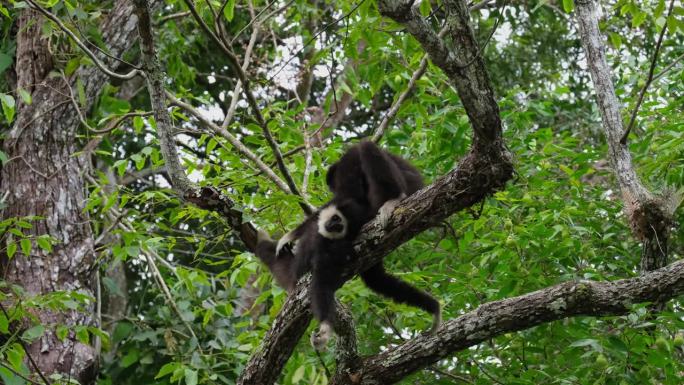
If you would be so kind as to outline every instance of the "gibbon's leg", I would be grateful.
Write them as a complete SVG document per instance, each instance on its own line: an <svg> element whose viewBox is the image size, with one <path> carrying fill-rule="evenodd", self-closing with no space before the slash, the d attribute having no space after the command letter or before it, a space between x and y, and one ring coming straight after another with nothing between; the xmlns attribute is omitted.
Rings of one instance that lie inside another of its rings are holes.
<svg viewBox="0 0 684 385"><path fill-rule="evenodd" d="M332 323L335 315L335 301L334 299L335 287L330 285L330 281L319 271L314 270L310 290L312 312L314 316L320 323L319 328L317 332L313 332L310 339L311 343L315 350L320 351L324 351L329 340L332 336L333 332L333 327Z"/></svg>
<svg viewBox="0 0 684 385"><path fill-rule="evenodd" d="M386 272L381 262L377 264L360 274L363 281L372 290L397 302L406 304L423 309L433 315L433 324L430 333L434 333L439 327L441 323L441 311L439 302L429 294Z"/></svg>

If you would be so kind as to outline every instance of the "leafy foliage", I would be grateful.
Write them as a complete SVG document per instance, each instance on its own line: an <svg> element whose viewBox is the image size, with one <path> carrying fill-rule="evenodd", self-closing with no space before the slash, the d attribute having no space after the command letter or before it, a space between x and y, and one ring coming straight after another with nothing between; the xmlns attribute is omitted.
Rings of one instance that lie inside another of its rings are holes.
<svg viewBox="0 0 684 385"><path fill-rule="evenodd" d="M607 158L598 115L572 15L573 1L502 2L471 15L485 58L500 101L506 142L516 159L517 179L477 209L461 213L404 245L386 259L388 270L435 294L445 307L445 318L454 318L488 301L511 297L573 279L613 280L637 275L641 246L631 237ZM102 137L94 154L98 167L90 181L86 205L98 240L98 266L103 306L102 327L67 330L61 325L37 325L31 313L38 309L73 310L89 299L74 291L34 296L1 280L0 303L16 304L0 315L0 376L6 384L26 383L14 373L29 374L22 345L53 329L62 338L99 339L104 347L99 384L233 384L287 297L230 229L225 218L179 201L166 180L152 116L135 116ZM348 144L373 133L394 100L406 88L424 53L410 35L379 15L374 2L278 1L228 1L219 17L238 57L244 58L254 26L261 28L246 73L255 81L252 86L295 181L301 186L307 169L303 137L321 128L309 115L317 107L323 116L334 113L346 93L354 100L337 126L321 130L325 145L312 147L307 196L317 206L329 197L325 183L325 169L341 155ZM635 305L630 315L600 319L577 317L502 336L460 353L406 379L403 383L452 384L455 377L472 384L681 384L684 380L684 312L680 301L673 301L657 317L649 314L645 305ZM654 82L639 113L629 144L641 174L657 191L684 185L684 63L684 9L679 3L668 19L664 0L618 0L604 4L607 55L614 69L616 89L628 115L643 84L659 30L668 28ZM185 171L200 184L218 187L243 209L245 219L272 233L284 233L303 219L298 197L281 190L221 136L206 129L181 108L172 108ZM470 127L458 96L439 69L430 65L383 138L384 147L411 160L430 181L449 171L470 146ZM184 1L168 0L158 12L155 39L169 79L168 89L220 125L230 106L237 79L223 54L188 15ZM430 319L418 310L381 299L355 278L337 293L354 315L361 353L370 355L428 329ZM127 113L149 109L147 94L115 82L105 87L86 120L98 129ZM102 2L63 0L43 3L91 42L106 51L97 27L107 12ZM242 95L226 129L268 165L276 161ZM288 362L280 384L327 384L325 369L304 339ZM36 218L17 218L0 223L0 246L9 259L38 247L49 253L55 242L49 236L25 237L21 229ZM46 24L42 33L59 48L55 53L56 66L68 75L94 64L52 24ZM8 75L15 48L9 29L24 3L13 2L14 8L1 7L0 74ZM32 103L26 92L4 86L0 96L5 128L12 124L16 102ZM195 2L201 17L211 25L222 1ZM684 233L675 230L669 242L672 260L684 254ZM445 16L439 5L424 1L425 14L436 27ZM297 95L296 87L309 70L313 75L309 93ZM323 354L325 365L333 366L333 353ZM83 128L84 145L96 135ZM137 50L123 59L136 63Z"/></svg>

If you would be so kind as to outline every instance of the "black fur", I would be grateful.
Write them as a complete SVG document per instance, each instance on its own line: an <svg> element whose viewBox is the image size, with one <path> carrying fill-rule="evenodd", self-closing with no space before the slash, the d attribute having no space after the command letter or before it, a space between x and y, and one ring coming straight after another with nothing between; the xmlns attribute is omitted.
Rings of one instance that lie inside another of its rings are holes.
<svg viewBox="0 0 684 385"><path fill-rule="evenodd" d="M269 267L279 284L291 291L300 277L308 271L312 272L311 294L312 312L321 323L332 324L335 314L334 293L345 282L340 273L353 256L353 243L363 225L374 217L385 203L410 195L423 186L421 173L404 159L382 150L371 141L364 141L351 148L334 164L330 167L326 178L328 186L334 195L333 199L308 218L293 231L292 238L298 240L294 250L284 249L275 257L275 243L270 238L259 241L256 253ZM381 261L359 275L370 289L395 301L418 307L434 315L435 323L439 323L440 305L432 296L387 273ZM319 223L322 212L334 206L348 222L344 238L334 239L320 232Z"/></svg>

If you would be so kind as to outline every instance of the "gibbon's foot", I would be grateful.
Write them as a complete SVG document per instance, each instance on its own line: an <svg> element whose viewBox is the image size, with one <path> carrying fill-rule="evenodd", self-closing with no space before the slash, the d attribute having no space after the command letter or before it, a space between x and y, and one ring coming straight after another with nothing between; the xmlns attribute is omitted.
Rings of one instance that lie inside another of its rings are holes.
<svg viewBox="0 0 684 385"><path fill-rule="evenodd" d="M441 311L441 306L434 315L433 313L433 322L432 326L430 330L430 334L435 334L440 327L442 322Z"/></svg>
<svg viewBox="0 0 684 385"><path fill-rule="evenodd" d="M278 241L276 246L275 255L277 257L284 246L293 241L294 239L294 231L291 231L282 236Z"/></svg>
<svg viewBox="0 0 684 385"><path fill-rule="evenodd" d="M386 227L392 214L394 210L397 206L406 196L406 194L402 193L399 198L393 199L385 202L380 208L378 214L378 219L382 227Z"/></svg>
<svg viewBox="0 0 684 385"><path fill-rule="evenodd" d="M318 331L311 334L310 341L315 350L321 352L326 350L326 346L333 333L332 325L328 322L324 322L320 324Z"/></svg>

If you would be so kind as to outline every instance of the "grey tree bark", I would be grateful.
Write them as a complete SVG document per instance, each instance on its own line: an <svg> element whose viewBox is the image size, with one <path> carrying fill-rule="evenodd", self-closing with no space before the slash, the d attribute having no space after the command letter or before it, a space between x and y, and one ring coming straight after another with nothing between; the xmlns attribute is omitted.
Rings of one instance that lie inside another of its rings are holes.
<svg viewBox="0 0 684 385"><path fill-rule="evenodd" d="M593 83L605 133L609 149L609 159L620 188L625 212L634 236L643 243L643 251L641 261L641 271L650 271L667 265L669 232L673 222L673 215L681 199L679 194L672 192L660 195L654 194L646 188L637 174L627 144L621 140L625 132L619 103L613 86L612 71L606 60L605 49L605 39L599 29L599 8L594 0L577 0L577 18L581 41L587 56L587 62Z"/></svg>
<svg viewBox="0 0 684 385"><path fill-rule="evenodd" d="M38 216L45 218L33 222L33 227L24 231L27 236L50 235L58 241L51 254L34 245L29 256L16 254L11 260L4 257L3 274L7 281L23 286L29 294L44 294L62 290L75 290L93 296L94 239L87 214L83 211L86 195L86 188L83 176L89 165L85 156L73 156L83 148L76 137L79 127L78 114L70 100L64 95L70 95L62 78L46 76L53 67L50 53L40 31L45 19L32 9L23 9L18 17L16 67L18 85L32 94L32 104L18 103L17 117L5 139L2 148L10 160L2 169L0 176L1 189L7 192L7 206L0 215L3 219L15 217ZM49 328L45 335L28 347L28 352L34 359L43 373L64 373L84 384L94 383L98 358L94 347L77 342L72 335L60 342ZM103 38L113 55L121 56L134 42L136 20L130 2L119 0L102 20L101 29ZM90 302L83 309L63 312L44 310L36 314L43 325L94 325L94 303ZM82 67L67 79L73 85L78 78L84 86L87 111L109 78L94 67Z"/></svg>

